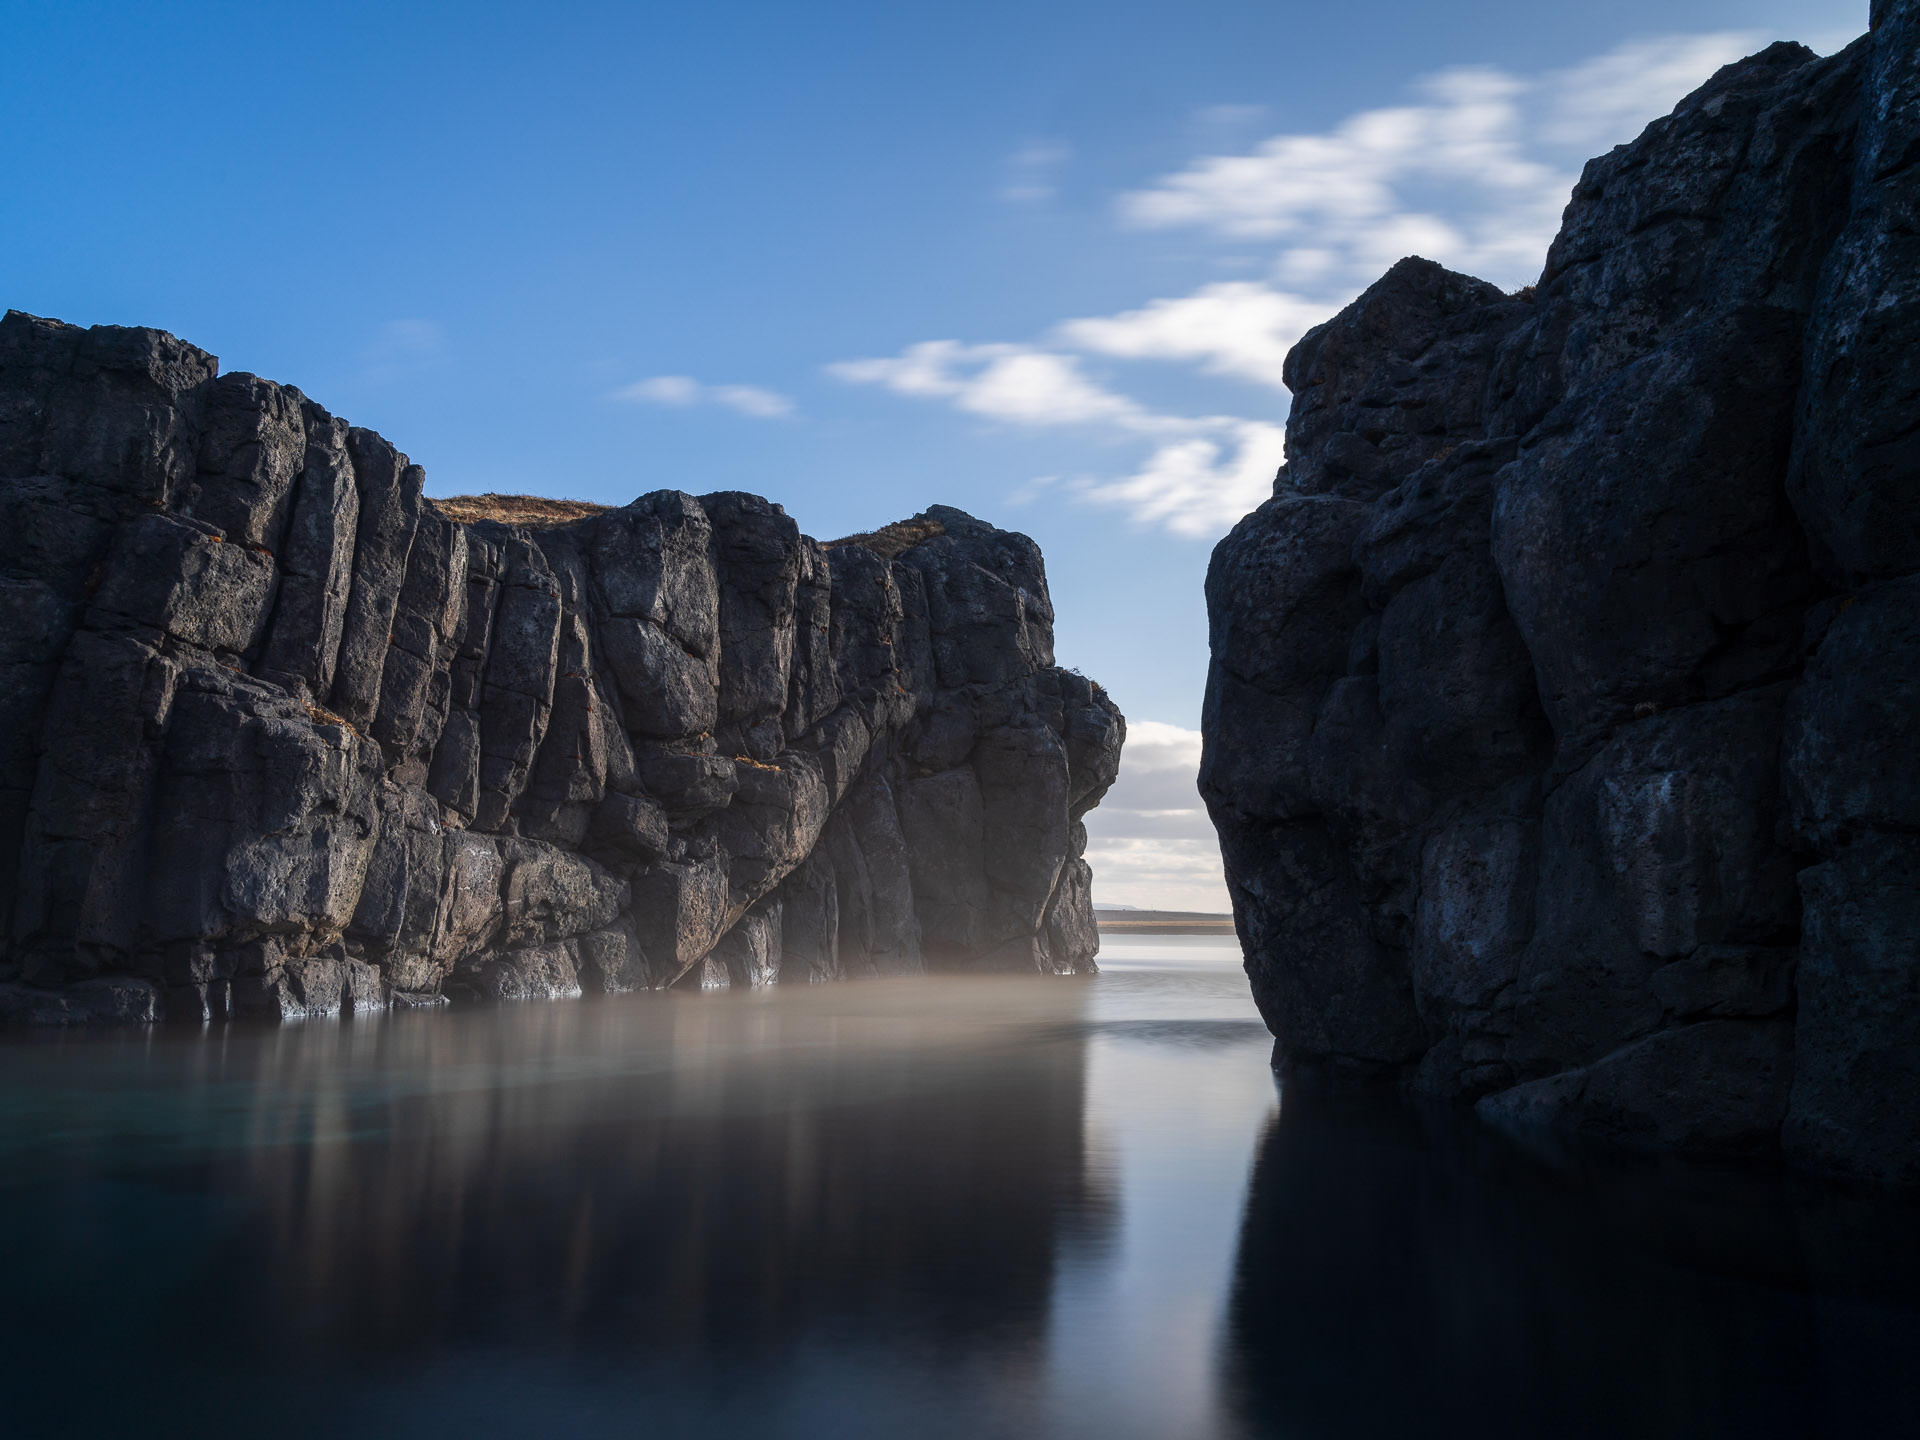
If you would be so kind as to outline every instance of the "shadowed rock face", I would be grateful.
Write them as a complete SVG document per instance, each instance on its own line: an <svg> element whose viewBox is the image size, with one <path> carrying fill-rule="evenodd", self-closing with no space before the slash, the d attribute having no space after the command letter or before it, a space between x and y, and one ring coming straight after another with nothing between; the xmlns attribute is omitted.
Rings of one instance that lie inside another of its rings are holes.
<svg viewBox="0 0 1920 1440"><path fill-rule="evenodd" d="M1920 4L1877 5L1871 35L1829 60L1783 43L1725 69L1637 140L1587 165L1537 288L1517 295L1407 259L1289 356L1288 460L1274 495L1216 549L1208 582L1213 644L1201 786L1220 834L1255 996L1294 1072L1399 1081L1511 1123L1577 1127L1625 1141L1729 1155L1786 1151L1805 1164L1920 1181L1920 465Z"/></svg>
<svg viewBox="0 0 1920 1440"><path fill-rule="evenodd" d="M780 507L752 495L659 493L555 526L454 522L422 497L423 472L378 435L337 420L293 388L218 370L215 359L157 330L74 327L10 311L0 331L0 833L0 1014L42 1022L311 1015L468 995L499 1000L689 984L740 985L940 969L1089 971L1096 943L1081 821L1115 778L1125 721L1098 685L1053 665L1050 602L1038 547L944 506L916 519L910 544L825 546L802 535Z"/></svg>

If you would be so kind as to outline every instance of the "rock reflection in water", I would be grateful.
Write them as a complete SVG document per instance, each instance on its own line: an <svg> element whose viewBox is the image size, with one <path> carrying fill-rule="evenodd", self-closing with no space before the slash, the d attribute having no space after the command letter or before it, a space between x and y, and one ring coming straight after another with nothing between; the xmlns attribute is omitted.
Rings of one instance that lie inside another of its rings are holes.
<svg viewBox="0 0 1920 1440"><path fill-rule="evenodd" d="M1039 1383L1056 1251L1064 1236L1102 1230L1110 1208L1085 1171L1082 1140L1084 1064L1073 982L917 981L756 1001L666 997L262 1032L91 1055L122 1077L57 1102L77 1128L43 1133L37 1182L0 1186L6 1264L35 1311L0 1319L8 1362L38 1376L42 1418L78 1433L188 1433L217 1394L221 1433L389 1432L411 1410L428 1430L478 1423L481 1433L569 1433L581 1377L617 1378L650 1433L747 1433L773 1420L802 1434L823 1347L842 1380L862 1370L859 1417L889 1434L887 1414L926 1416L921 1433L1020 1433L1016 1409ZM92 1170L144 1123L143 1166L106 1188ZM72 1053L47 1047L9 1055L53 1085L75 1083ZM191 1120L140 1118L138 1095L169 1088ZM46 1274L48 1254L93 1256L86 1273ZM192 1393L188 1412L158 1405L157 1396Z"/></svg>
<svg viewBox="0 0 1920 1440"><path fill-rule="evenodd" d="M445 1337L541 1331L554 1341L612 1352L682 1347L745 1361L827 1323L909 1327L938 1339L995 1327L1029 1339L1043 1320L1056 1214L1088 1212L1079 1161L1082 1061L1072 1044L1008 1047L1004 1066L986 1070L926 1025L914 1039L928 1051L905 1076L834 1032L859 1025L845 1016L746 1015L700 1004L672 1006L672 1054L704 1059L659 1073L567 1076L564 1056L579 1052L564 1023L537 1026L556 1078L505 1089L462 1090L390 1104L381 1142L312 1154L289 1146L247 1153L250 1186L272 1203L276 1265L326 1298L329 1336L341 1346L429 1347ZM445 1048L428 1066L459 1071L513 1064L496 1050L500 1031L471 1028L418 1033ZM583 1047L591 1054L618 1048L603 1040Z"/></svg>
<svg viewBox="0 0 1920 1440"><path fill-rule="evenodd" d="M1792 1180L1568 1153L1527 1155L1455 1114L1289 1095L1255 1162L1230 1309L1227 1381L1249 1434L1284 1436L1664 1437L1871 1436L1912 1433L1920 1420L1920 1209L1883 1194L1848 1194Z"/></svg>

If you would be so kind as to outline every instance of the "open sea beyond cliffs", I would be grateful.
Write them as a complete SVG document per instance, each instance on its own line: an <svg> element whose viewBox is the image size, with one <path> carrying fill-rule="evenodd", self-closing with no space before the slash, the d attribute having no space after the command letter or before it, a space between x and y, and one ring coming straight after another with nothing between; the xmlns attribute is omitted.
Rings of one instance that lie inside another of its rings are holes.
<svg viewBox="0 0 1920 1440"><path fill-rule="evenodd" d="M1920 1403L1920 1209L1884 1194L1659 1163L1523 1151L1448 1112L1280 1096L1230 936L1106 936L1097 978L907 980L418 1013L297 1027L7 1036L0 1049L0 1362L7 1436L692 1437L1782 1436L1910 1434Z"/></svg>

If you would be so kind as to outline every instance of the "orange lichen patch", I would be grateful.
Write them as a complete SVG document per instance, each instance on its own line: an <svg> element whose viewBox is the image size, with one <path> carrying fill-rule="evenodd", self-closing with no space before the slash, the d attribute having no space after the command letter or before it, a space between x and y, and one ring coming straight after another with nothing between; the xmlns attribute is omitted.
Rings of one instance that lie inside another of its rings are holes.
<svg viewBox="0 0 1920 1440"><path fill-rule="evenodd" d="M357 735L358 731L354 725L343 717L316 704L308 703L305 707L310 717L315 723L339 726Z"/></svg>
<svg viewBox="0 0 1920 1440"><path fill-rule="evenodd" d="M503 495L490 492L479 495L442 498L429 496L429 502L450 519L462 523L489 521L530 528L550 528L601 513L612 507L591 502L535 496Z"/></svg>
<svg viewBox="0 0 1920 1440"><path fill-rule="evenodd" d="M766 772L780 773L781 766L760 761L752 757L744 754L731 757L735 764Z"/></svg>
<svg viewBox="0 0 1920 1440"><path fill-rule="evenodd" d="M856 545L890 559L945 532L943 523L922 513L909 519L886 525L875 531L855 534L824 543L828 549L844 545Z"/></svg>

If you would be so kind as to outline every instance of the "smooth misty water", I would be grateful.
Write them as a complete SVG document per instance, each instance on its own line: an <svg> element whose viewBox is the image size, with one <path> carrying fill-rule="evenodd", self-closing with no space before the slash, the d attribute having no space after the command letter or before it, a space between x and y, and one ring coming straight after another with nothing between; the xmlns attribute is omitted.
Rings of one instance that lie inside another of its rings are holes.
<svg viewBox="0 0 1920 1440"><path fill-rule="evenodd" d="M1874 1196L1685 1169L1525 1155L1449 1115L1279 1100L1230 941L1109 937L1099 979L886 982L741 995L670 995L195 1035L9 1037L0 1051L0 1435L21 1436L1023 1437L1769 1435L1913 1433L1920 1406L1920 1210Z"/></svg>

